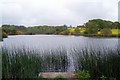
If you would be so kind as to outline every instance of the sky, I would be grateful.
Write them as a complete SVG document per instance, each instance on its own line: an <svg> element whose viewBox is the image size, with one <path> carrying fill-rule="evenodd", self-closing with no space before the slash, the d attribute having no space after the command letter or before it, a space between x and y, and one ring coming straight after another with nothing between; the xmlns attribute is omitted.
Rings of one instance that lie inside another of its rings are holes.
<svg viewBox="0 0 120 80"><path fill-rule="evenodd" d="M119 0L1 0L0 3L0 23L1 21L0 25L5 24L23 25L27 26L44 25L54 25L52 26L60 25L64 25L64 24L73 26L82 25L89 20L94 19L98 19L98 18L106 20L114 21L118 21L118 4Z"/></svg>

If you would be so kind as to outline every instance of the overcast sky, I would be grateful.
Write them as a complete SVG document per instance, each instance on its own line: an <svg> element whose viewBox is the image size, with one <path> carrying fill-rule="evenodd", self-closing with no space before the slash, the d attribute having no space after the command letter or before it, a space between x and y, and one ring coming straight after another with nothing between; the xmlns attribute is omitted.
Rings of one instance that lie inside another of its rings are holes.
<svg viewBox="0 0 120 80"><path fill-rule="evenodd" d="M40 25L65 25L63 24L75 26L77 25L81 25L85 23L87 21L91 19L101 18L102 19L113 21L118 21L118 1L120 0L2 0L0 3L0 11L2 20L2 24L8 24L23 25L27 26Z"/></svg>

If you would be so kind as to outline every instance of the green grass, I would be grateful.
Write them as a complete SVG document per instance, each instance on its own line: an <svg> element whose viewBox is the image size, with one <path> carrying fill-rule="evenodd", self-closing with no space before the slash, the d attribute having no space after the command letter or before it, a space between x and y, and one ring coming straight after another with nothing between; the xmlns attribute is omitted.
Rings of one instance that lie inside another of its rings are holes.
<svg viewBox="0 0 120 80"><path fill-rule="evenodd" d="M76 28L69 28L67 29L71 32L69 33L73 33L75 29Z"/></svg>
<svg viewBox="0 0 120 80"><path fill-rule="evenodd" d="M69 28L67 29L71 32L69 33L74 33L75 29L76 28ZM85 32L85 28L78 28L80 29L80 33L84 33Z"/></svg>
<svg viewBox="0 0 120 80"><path fill-rule="evenodd" d="M113 29L111 30L113 35L116 35L120 34L120 29ZM69 28L67 29L71 32L69 33L74 33L75 28ZM84 28L78 28L80 29L80 33L84 33L86 29ZM97 33L100 34L100 32Z"/></svg>
<svg viewBox="0 0 120 80"><path fill-rule="evenodd" d="M111 30L113 35L117 35L120 34L120 29L113 29ZM101 34L99 30L98 34Z"/></svg>
<svg viewBox="0 0 120 80"><path fill-rule="evenodd" d="M120 34L120 29L112 29L112 34Z"/></svg>

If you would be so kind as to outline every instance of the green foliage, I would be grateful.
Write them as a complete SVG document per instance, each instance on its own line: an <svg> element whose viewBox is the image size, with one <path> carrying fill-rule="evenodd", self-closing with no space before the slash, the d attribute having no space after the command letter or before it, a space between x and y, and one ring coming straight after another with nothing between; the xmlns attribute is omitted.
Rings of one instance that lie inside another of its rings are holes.
<svg viewBox="0 0 120 80"><path fill-rule="evenodd" d="M76 35L80 34L80 29L79 28L75 28L74 33Z"/></svg>
<svg viewBox="0 0 120 80"><path fill-rule="evenodd" d="M84 33L87 34L97 34L98 32L98 27L95 27L95 26L91 24L91 26L87 28L86 29Z"/></svg>
<svg viewBox="0 0 120 80"><path fill-rule="evenodd" d="M68 80L66 79L62 76L58 76L53 80Z"/></svg>
<svg viewBox="0 0 120 80"><path fill-rule="evenodd" d="M100 19L92 19L94 20L90 20L84 25L87 27L91 26L91 24L98 28L99 29L108 28L112 28L112 26L113 22Z"/></svg>
<svg viewBox="0 0 120 80"><path fill-rule="evenodd" d="M119 74L120 70L120 53L119 49L112 50L110 49L104 49L104 48L100 50L96 50L92 49L88 50L87 49L83 50L82 51L78 49L76 50L74 50L73 57L76 57L74 58L75 62L75 68L77 72L79 70L80 71L82 70L89 71L90 75L91 78L93 79L97 79L103 76L103 75L108 78L116 78L116 80L119 80L120 78L120 72Z"/></svg>
<svg viewBox="0 0 120 80"><path fill-rule="evenodd" d="M90 80L90 75L88 71L82 70L84 71L77 72L76 74L77 78L79 78L81 80Z"/></svg>
<svg viewBox="0 0 120 80"><path fill-rule="evenodd" d="M47 51L40 53L35 52L37 51L28 51L24 49L21 50L21 49L11 51L6 49L7 48L2 48L0 51L2 55L2 77L5 78L37 78L39 73L42 72L47 72L51 71L56 72L58 71L65 72L68 70L69 65L68 60L67 51L63 49L59 50L55 50ZM119 49L113 49L115 50L108 49L104 49L104 48L101 50L87 49L83 50L79 49L75 49L73 50L71 55L72 55L74 62L74 66L78 76L80 78L86 77L86 78L90 77L93 79L97 79L103 77L103 75L108 78L114 78L117 80L119 80L120 78L120 53ZM40 54L44 54L45 55L40 55ZM82 72L77 72L80 71Z"/></svg>
<svg viewBox="0 0 120 80"><path fill-rule="evenodd" d="M105 29L116 29L119 24L118 22L113 23L115 22L113 22L100 19L92 19L94 20L90 20L86 23L85 24L86 29L85 34L97 34L98 32L98 30Z"/></svg>
<svg viewBox="0 0 120 80"><path fill-rule="evenodd" d="M23 48L24 49L20 49L9 51L8 49L4 48L3 48L1 49L0 50L2 53L0 53L1 54L2 54L2 77L5 78L37 78L39 73L42 72L56 71L60 71L63 72L67 71L68 65L67 53L66 52L64 49L60 50L44 52L38 53L35 51L34 50L32 51L27 50ZM40 54L44 54L45 55L40 55Z"/></svg>
<svg viewBox="0 0 120 80"><path fill-rule="evenodd" d="M2 42L3 38L7 38L9 36L4 32L0 31L0 42L1 40Z"/></svg>
<svg viewBox="0 0 120 80"><path fill-rule="evenodd" d="M67 30L67 26L65 25L61 26L57 26L55 27L56 29L56 33L54 34L59 34L61 32L65 30Z"/></svg>
<svg viewBox="0 0 120 80"><path fill-rule="evenodd" d="M4 32L2 32L2 38L7 38L7 34Z"/></svg>
<svg viewBox="0 0 120 80"><path fill-rule="evenodd" d="M112 29L120 29L120 23L118 22L114 22L112 25Z"/></svg>
<svg viewBox="0 0 120 80"><path fill-rule="evenodd" d="M43 76L39 76L37 80L46 80Z"/></svg>
<svg viewBox="0 0 120 80"><path fill-rule="evenodd" d="M103 74L102 77L99 77L103 80L106 80L107 76L106 78Z"/></svg>
<svg viewBox="0 0 120 80"><path fill-rule="evenodd" d="M70 31L68 30L65 30L59 34L63 35L69 35Z"/></svg>
<svg viewBox="0 0 120 80"><path fill-rule="evenodd" d="M84 24L86 25L78 26L77 27L74 32L74 33L70 31L69 33L69 29L66 25L58 26L46 26L48 25L41 26L37 26L27 27L23 26L11 25L2 25L2 31L9 35L15 35L26 34L30 35L29 34L31 35L36 34L61 34L65 35L72 34L77 35L81 34L79 28L85 28L85 32L83 33L88 34L97 34L99 29L100 32L100 30L105 28L114 29L120 29L120 23L118 22L113 22L100 19L92 19L94 20L89 20L89 21Z"/></svg>
<svg viewBox="0 0 120 80"><path fill-rule="evenodd" d="M67 30L67 27L65 26L35 26L33 27L28 27L28 29L27 33L30 34L58 34L64 31L65 30Z"/></svg>
<svg viewBox="0 0 120 80"><path fill-rule="evenodd" d="M12 35L16 35L17 31L19 31L23 33L24 35L25 33L27 28L23 26L10 25L2 25L2 31L6 33L7 34Z"/></svg>
<svg viewBox="0 0 120 80"><path fill-rule="evenodd" d="M112 33L111 29L107 28L103 28L105 29L101 29L100 33L105 35L109 34L113 34Z"/></svg>

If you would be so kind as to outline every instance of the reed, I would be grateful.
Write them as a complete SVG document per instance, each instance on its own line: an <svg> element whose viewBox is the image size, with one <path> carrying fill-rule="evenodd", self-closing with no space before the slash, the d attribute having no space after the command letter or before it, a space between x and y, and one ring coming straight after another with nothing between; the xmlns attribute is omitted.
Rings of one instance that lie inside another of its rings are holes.
<svg viewBox="0 0 120 80"><path fill-rule="evenodd" d="M120 51L118 49L114 50L108 49L103 48L102 50L96 50L92 49L88 50L88 49L81 50L77 49L73 49L73 53L71 53L75 56L73 58L75 63L74 64L76 72L81 71L89 71L90 75L92 79L97 79L103 76L107 77L108 78L116 78L114 79L119 80L120 78Z"/></svg>
<svg viewBox="0 0 120 80"><path fill-rule="evenodd" d="M58 72L65 71L63 72L67 71L68 62L67 55L66 51L64 50L48 51L44 51L40 53L37 52L33 50L34 51L31 51L23 49L13 50L11 51L5 48L0 49L2 50L2 77L5 78L37 78L39 73L42 72L58 71L60 71Z"/></svg>
<svg viewBox="0 0 120 80"><path fill-rule="evenodd" d="M0 51L2 55L2 77L5 78L37 78L39 73L44 72L67 72L67 71L69 67L69 57L66 49L62 48L57 49L53 50L44 51L38 52L34 50L23 49L9 50L6 48L1 47ZM82 71L88 71L91 79L101 79L103 76L108 79L110 78L118 80L120 79L120 50L118 49L112 49L104 48L100 50L95 50L91 48L87 49L87 48L81 50L76 48L74 49L72 49L71 54L74 64L75 70L76 73Z"/></svg>

